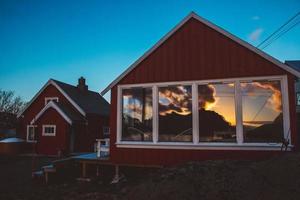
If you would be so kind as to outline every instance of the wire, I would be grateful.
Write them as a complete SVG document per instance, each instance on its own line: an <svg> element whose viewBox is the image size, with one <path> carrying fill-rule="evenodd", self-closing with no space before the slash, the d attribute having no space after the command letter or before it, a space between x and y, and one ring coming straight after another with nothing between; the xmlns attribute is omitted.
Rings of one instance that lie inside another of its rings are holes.
<svg viewBox="0 0 300 200"><path fill-rule="evenodd" d="M267 41L269 40L275 35L279 32L282 31L283 28L285 27L298 16L300 15L300 12L299 12L291 18L285 23L281 26L274 32L268 37L264 40L258 45L257 44L257 48L258 48L264 44L264 43L268 42L268 46L270 42ZM295 26L295 24L293 25L287 30L289 30ZM281 36L286 33L288 31L286 31L282 34L281 35ZM280 37L280 36L278 37L274 40L271 41L274 41ZM296 23L296 24L297 25L299 22Z"/></svg>
<svg viewBox="0 0 300 200"><path fill-rule="evenodd" d="M277 37L273 39L263 46L261 49L263 49L270 45L270 44L278 39L283 35L293 28L294 27L300 23L300 19L299 21L295 23L279 35L277 36L275 36Z"/></svg>
<svg viewBox="0 0 300 200"><path fill-rule="evenodd" d="M250 119L250 122L254 122L259 114L260 114L265 107L265 105L266 105L268 101L271 96L271 94L265 101L262 105L258 111L254 116L252 119L251 121Z"/></svg>

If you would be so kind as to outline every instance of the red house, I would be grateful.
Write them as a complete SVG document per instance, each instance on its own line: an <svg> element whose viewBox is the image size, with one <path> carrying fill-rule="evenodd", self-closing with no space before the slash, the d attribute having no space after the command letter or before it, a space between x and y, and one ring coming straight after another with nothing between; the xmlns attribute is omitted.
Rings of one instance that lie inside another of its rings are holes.
<svg viewBox="0 0 300 200"><path fill-rule="evenodd" d="M85 80L82 76L78 82L77 87L56 80L50 79L33 98L25 109L18 116L19 124L18 135L29 143L34 143L37 154L56 155L60 153L87 152L93 151L93 144L95 143L95 139L104 137L104 135L108 133L109 119L109 103L98 93L88 90L88 86L85 84Z"/></svg>
<svg viewBox="0 0 300 200"><path fill-rule="evenodd" d="M193 13L191 13L106 88L102 91L102 95L111 89L110 138L111 142L110 153L110 161L116 164L149 165L169 165L192 160L239 158L257 158L280 152L283 145L289 151L298 148L296 126L295 97L294 86L296 77L300 77L300 73L246 42Z"/></svg>

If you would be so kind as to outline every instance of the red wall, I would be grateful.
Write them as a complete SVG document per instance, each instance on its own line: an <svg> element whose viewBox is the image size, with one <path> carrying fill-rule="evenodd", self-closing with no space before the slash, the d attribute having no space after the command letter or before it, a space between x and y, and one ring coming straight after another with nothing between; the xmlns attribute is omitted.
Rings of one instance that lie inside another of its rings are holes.
<svg viewBox="0 0 300 200"><path fill-rule="evenodd" d="M296 145L295 109L294 76L283 70L277 66L251 51L194 19L191 19L163 44L151 54L148 58L143 61L117 84L128 84L157 82L180 81L228 78L241 77L266 76L277 75L288 75L290 112L291 124L291 135L293 143ZM258 157L270 154L271 152L245 151L222 151L184 150L138 149L115 148L116 138L117 104L117 86L114 86L111 91L111 116L110 121L111 133L111 161L118 163L126 163L142 165L168 165L190 160L195 160L225 158L248 158L252 156Z"/></svg>
<svg viewBox="0 0 300 200"><path fill-rule="evenodd" d="M55 109L51 108L50 108L36 121L35 125L37 125L38 135L37 152L38 154L53 155L58 155L58 151L67 152L69 151L69 143L70 129L70 125L65 120ZM42 125L48 125L46 124L55 125L56 125L56 135L54 136L43 136L42 133Z"/></svg>
<svg viewBox="0 0 300 200"><path fill-rule="evenodd" d="M88 114L87 117L87 123L84 121L79 123L74 126L76 126L75 131L76 137L75 150L79 152L89 152L94 151L93 145L96 141L96 139L103 138L103 134L102 129L103 131L103 126L109 126L109 117L96 115L94 114Z"/></svg>

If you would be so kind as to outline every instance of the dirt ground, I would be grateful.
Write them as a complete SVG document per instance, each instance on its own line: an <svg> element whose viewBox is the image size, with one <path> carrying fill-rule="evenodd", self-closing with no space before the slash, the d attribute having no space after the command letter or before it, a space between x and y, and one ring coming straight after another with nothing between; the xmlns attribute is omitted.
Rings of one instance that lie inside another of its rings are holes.
<svg viewBox="0 0 300 200"><path fill-rule="evenodd" d="M156 170L147 170L135 168L123 168L121 170L125 177L119 184L111 185L110 181L113 174L113 168L108 168L102 169L102 176L94 179L90 182L79 182L74 179L80 176L80 168L75 164L69 169L62 171L54 176L50 177L50 182L47 186L42 179L31 180L32 161L31 157L0 157L0 199L62 199L66 200L71 199L137 199L149 200L152 199L201 199L205 200L209 199L254 199L258 200L263 199L286 199L293 200L300 199L300 153L287 153L262 161L244 161L226 160L197 162L193 162L173 167ZM54 158L39 158L37 163L41 166L50 162ZM95 175L94 169L91 169L91 175Z"/></svg>

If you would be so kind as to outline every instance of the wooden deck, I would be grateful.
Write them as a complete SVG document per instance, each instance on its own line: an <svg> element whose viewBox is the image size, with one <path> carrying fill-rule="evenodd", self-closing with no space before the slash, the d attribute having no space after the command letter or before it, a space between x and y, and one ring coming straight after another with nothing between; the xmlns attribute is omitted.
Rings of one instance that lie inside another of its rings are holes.
<svg viewBox="0 0 300 200"><path fill-rule="evenodd" d="M100 166L103 165L113 165L113 163L111 163L109 158L108 156L104 157L97 157L97 153L86 153L88 154L84 154L76 156L71 156L72 160L79 162L82 166L82 172L80 180L88 180L87 175L87 166L92 164Z"/></svg>
<svg viewBox="0 0 300 200"><path fill-rule="evenodd" d="M88 168L92 165L96 166L96 172L95 176L97 177L101 174L102 167L107 166L112 166L115 170L115 175L113 179L112 183L115 183L119 181L121 177L119 175L119 167L141 167L160 168L164 166L157 166L126 164L114 163L111 161L109 156L107 156L97 157L97 153L81 153L83 154L79 154L71 156L66 158L53 161L52 162L51 164L46 166L42 167L42 171L45 176L45 180L47 184L48 180L48 174L51 173L56 173L58 169L65 168L70 164L74 162L79 163L81 167L81 173L80 178L77 178L77 180L86 181L90 181L94 176L93 176L89 173L90 178L89 176L88 178Z"/></svg>

